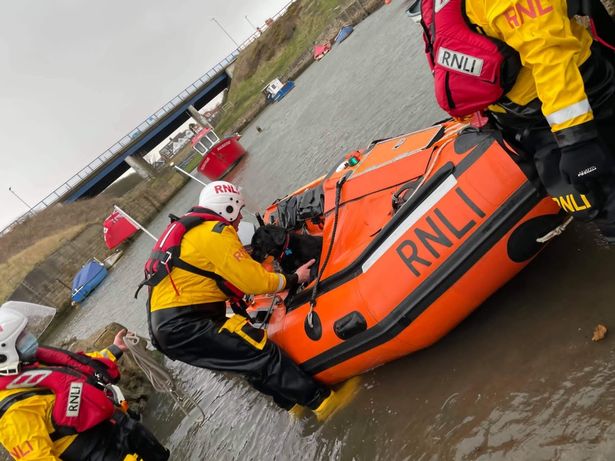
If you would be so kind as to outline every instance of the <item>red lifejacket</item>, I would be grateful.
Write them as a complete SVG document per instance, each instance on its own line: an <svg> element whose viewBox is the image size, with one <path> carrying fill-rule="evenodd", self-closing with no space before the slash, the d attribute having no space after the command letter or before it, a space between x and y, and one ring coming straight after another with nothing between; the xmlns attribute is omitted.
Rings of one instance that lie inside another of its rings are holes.
<svg viewBox="0 0 615 461"><path fill-rule="evenodd" d="M37 363L24 366L18 375L0 376L0 390L23 389L49 390L56 396L52 414L52 420L56 429L67 435L71 433L81 433L103 422L111 419L115 411L115 405L104 389L104 385L116 383L119 378L119 371L115 363L105 358L92 358L85 355L54 348L40 346L36 352Z"/></svg>
<svg viewBox="0 0 615 461"><path fill-rule="evenodd" d="M221 290L234 301L242 298L244 294L241 290L216 273L199 268L181 259L180 255L181 249L181 242L184 236L189 230L206 221L218 221L222 227L230 224L227 220L211 211L201 207L194 207L186 214L180 218L171 215L171 221L154 246L150 256L144 267L145 278L139 285L135 295L135 299L143 285L151 287L157 286L166 276L171 277L172 268L177 267L201 276L213 279ZM178 294L179 292L171 278L171 283Z"/></svg>
<svg viewBox="0 0 615 461"><path fill-rule="evenodd" d="M485 109L502 98L513 87L521 67L521 62L518 53L504 42L487 36L478 32L476 27L471 24L465 13L465 0L422 0L421 5L423 33L426 56L435 79L435 93L438 104L451 115L456 117L465 116Z"/></svg>

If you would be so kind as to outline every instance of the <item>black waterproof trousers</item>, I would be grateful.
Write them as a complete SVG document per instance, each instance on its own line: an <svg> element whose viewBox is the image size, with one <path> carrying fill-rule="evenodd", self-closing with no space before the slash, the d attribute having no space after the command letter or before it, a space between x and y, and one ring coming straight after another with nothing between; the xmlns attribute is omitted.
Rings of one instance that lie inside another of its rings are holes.
<svg viewBox="0 0 615 461"><path fill-rule="evenodd" d="M275 344L268 340L265 330L254 328L244 317L237 315L228 320L224 315L226 305L222 302L164 309L155 311L150 314L150 332L154 345L171 359L181 361L198 367L220 371L230 371L244 375L252 386L260 392L272 396L277 405L288 410L295 404L306 406L315 410L329 394L330 390L318 383L301 369Z"/></svg>
<svg viewBox="0 0 615 461"><path fill-rule="evenodd" d="M507 110L507 114L491 113L496 126L501 130L507 142L519 149L533 165L540 181L549 195L553 197L564 210L572 214L578 219L586 221L593 220L609 243L615 243L615 171L583 196L562 178L559 167L561 153L550 128L540 110L540 102L535 100L526 106L502 103ZM611 52L595 44L592 48L592 55L580 69L584 78L587 95L593 111L595 122L601 138L608 148L611 154L615 159L615 60Z"/></svg>
<svg viewBox="0 0 615 461"><path fill-rule="evenodd" d="M122 461L128 455L137 454L140 461L167 461L170 456L169 451L161 445L152 433L138 421L121 412L117 411L112 420L103 423L78 435L68 448L59 456L62 461Z"/></svg>

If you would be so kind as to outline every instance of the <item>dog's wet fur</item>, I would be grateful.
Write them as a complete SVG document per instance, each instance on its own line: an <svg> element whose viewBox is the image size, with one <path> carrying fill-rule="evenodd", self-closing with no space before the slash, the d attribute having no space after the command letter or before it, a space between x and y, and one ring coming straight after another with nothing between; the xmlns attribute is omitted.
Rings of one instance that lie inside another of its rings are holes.
<svg viewBox="0 0 615 461"><path fill-rule="evenodd" d="M311 278L314 279L318 271L319 260L321 255L323 238L320 237L290 232L283 227L275 225L269 224L258 228L252 238L251 245L251 254L252 258L259 262L263 261L269 256L273 256L278 262L283 272L289 274L293 273L298 268L312 259L315 259L315 263L311 267ZM288 243L287 251L283 251L288 237Z"/></svg>

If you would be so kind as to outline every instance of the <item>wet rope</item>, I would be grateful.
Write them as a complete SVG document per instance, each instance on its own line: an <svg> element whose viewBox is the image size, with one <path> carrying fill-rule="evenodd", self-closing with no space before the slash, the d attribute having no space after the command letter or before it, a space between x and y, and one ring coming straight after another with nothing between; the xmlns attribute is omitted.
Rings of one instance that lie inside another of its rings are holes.
<svg viewBox="0 0 615 461"><path fill-rule="evenodd" d="M536 242L541 243L545 243L554 238L562 234L567 227L573 220L573 216L569 216L563 223L559 225L543 236L536 239Z"/></svg>
<svg viewBox="0 0 615 461"><path fill-rule="evenodd" d="M182 396L176 389L174 381L170 374L149 355L147 351L140 343L141 339L133 332L128 332L124 338L124 341L132 357L138 366L143 372L156 391L170 394L171 396L186 416L189 416L188 412L184 406L184 400L186 399L201 411L202 417L199 423L204 422L206 417L204 410L199 405L189 394L187 397Z"/></svg>

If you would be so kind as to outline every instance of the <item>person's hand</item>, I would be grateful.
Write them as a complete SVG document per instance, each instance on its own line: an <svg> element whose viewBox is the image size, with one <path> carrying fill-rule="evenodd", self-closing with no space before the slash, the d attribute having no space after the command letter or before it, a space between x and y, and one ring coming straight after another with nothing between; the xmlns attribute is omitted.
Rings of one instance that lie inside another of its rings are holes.
<svg viewBox="0 0 615 461"><path fill-rule="evenodd" d="M606 147L597 139L593 139L588 141L578 143L567 146L561 148L560 170L564 179L576 189L579 193L587 193L596 187L598 182L613 173L614 163Z"/></svg>
<svg viewBox="0 0 615 461"><path fill-rule="evenodd" d="M297 274L298 278L298 283L301 284L308 282L310 279L310 267L314 264L315 260L316 259L312 259L306 263L298 268L295 272Z"/></svg>
<svg viewBox="0 0 615 461"><path fill-rule="evenodd" d="M119 348L122 352L125 352L128 348L125 343L124 338L125 337L127 333L127 329L124 328L117 333L114 339L113 344Z"/></svg>

